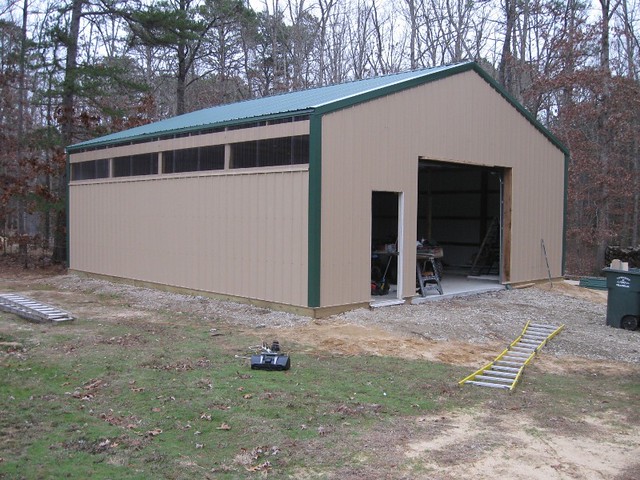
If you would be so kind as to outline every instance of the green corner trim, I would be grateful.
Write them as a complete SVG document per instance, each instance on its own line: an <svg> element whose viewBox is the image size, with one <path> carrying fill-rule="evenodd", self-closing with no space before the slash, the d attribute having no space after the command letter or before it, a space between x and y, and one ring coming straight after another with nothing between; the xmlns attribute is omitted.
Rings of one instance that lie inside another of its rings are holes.
<svg viewBox="0 0 640 480"><path fill-rule="evenodd" d="M308 307L313 308L320 307L321 261L321 195L322 173L322 115L312 114L310 119L309 186L308 235Z"/></svg>
<svg viewBox="0 0 640 480"><path fill-rule="evenodd" d="M566 272L566 252L567 232L567 228L568 200L569 171L570 156L568 152L565 152L564 163L565 161L564 170L564 200L563 211L562 246L561 269L561 275L564 276Z"/></svg>
<svg viewBox="0 0 640 480"><path fill-rule="evenodd" d="M71 264L70 262L71 258L70 257L70 185L71 175L70 156L68 152L66 152L66 163L65 167L66 173L66 179L65 177L66 185L65 187L66 191L65 205L66 225L66 229L65 233L66 239L65 245L66 251L66 265L69 269Z"/></svg>

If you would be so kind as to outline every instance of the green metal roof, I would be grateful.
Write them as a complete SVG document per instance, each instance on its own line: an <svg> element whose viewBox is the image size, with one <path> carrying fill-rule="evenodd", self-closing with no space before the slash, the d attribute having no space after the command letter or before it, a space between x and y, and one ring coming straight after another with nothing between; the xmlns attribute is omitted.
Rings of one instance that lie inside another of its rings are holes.
<svg viewBox="0 0 640 480"><path fill-rule="evenodd" d="M217 106L189 113L89 140L67 147L68 152L121 144L175 134L277 118L328 112L343 108L468 70L475 70L519 110L558 147L566 152L565 147L533 117L528 111L512 98L485 72L475 62L464 62L456 64L394 74L340 84L299 91Z"/></svg>

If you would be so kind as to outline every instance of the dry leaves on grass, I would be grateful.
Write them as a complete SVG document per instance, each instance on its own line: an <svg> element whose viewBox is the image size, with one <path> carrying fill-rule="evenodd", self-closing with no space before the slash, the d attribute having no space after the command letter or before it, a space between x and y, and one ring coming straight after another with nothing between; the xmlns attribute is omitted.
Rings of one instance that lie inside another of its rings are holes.
<svg viewBox="0 0 640 480"><path fill-rule="evenodd" d="M271 464L268 460L260 464L250 467L245 467L246 470L250 472L267 471L271 468Z"/></svg>
<svg viewBox="0 0 640 480"><path fill-rule="evenodd" d="M226 431L231 430L231 426L226 423L222 423L219 427L215 428L218 430L222 430Z"/></svg>
<svg viewBox="0 0 640 480"><path fill-rule="evenodd" d="M246 449L242 449L241 453L234 458L235 463L242 465L248 472L260 472L258 471L267 472L272 466L271 462L267 460L262 461L265 456L274 456L279 454L280 450L278 446L258 446L250 451Z"/></svg>
<svg viewBox="0 0 640 480"><path fill-rule="evenodd" d="M100 379L91 379L83 385L82 389L76 388L72 395L73 398L79 399L87 401L93 399L99 388L107 385Z"/></svg>

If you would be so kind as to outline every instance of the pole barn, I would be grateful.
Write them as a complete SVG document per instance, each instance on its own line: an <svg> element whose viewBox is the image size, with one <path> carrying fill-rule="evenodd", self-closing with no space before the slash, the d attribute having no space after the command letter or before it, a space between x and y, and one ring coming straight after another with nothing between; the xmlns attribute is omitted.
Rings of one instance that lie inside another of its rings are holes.
<svg viewBox="0 0 640 480"><path fill-rule="evenodd" d="M69 146L69 255L71 272L170 290L238 301L319 317L380 302L401 303L449 293L446 281L484 279L498 287L562 276L564 259L564 232L568 150L474 62L466 62L257 99L205 109ZM386 290L372 296L381 278Z"/></svg>

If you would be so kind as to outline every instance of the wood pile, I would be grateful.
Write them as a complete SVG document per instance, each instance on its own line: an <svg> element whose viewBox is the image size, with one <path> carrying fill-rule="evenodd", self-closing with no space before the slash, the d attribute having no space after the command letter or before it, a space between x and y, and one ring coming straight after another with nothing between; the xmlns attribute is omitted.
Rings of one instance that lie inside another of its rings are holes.
<svg viewBox="0 0 640 480"><path fill-rule="evenodd" d="M612 260L617 259L621 260L623 262L628 262L630 268L640 268L640 245L633 247L608 246L605 255L605 266L609 266Z"/></svg>

